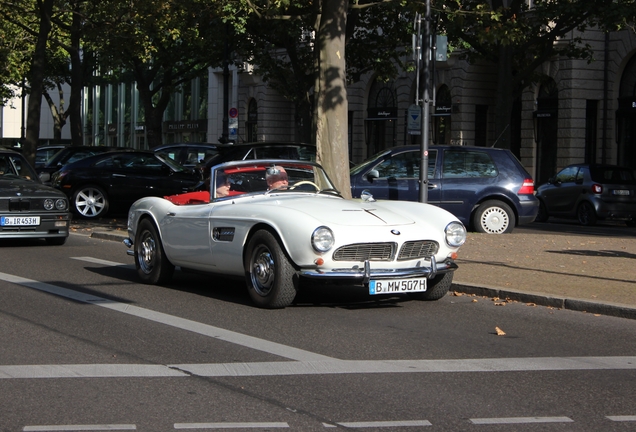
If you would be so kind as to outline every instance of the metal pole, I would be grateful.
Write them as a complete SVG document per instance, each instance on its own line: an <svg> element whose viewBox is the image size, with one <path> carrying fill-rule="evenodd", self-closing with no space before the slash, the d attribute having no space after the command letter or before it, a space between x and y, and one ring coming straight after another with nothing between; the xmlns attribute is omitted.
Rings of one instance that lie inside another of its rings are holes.
<svg viewBox="0 0 636 432"><path fill-rule="evenodd" d="M423 89L422 126L421 160L420 169L420 177L419 181L420 185L419 202L427 203L428 199L428 156L429 134L429 121L430 115L429 94L430 72L430 0L426 0L426 11L424 27L423 46L424 47L423 54L424 65L423 72L424 76Z"/></svg>

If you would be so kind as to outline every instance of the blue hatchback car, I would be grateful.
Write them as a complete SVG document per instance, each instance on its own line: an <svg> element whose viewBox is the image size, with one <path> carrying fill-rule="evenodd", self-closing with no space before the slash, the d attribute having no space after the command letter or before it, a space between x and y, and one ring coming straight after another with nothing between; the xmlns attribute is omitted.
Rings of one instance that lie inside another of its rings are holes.
<svg viewBox="0 0 636 432"><path fill-rule="evenodd" d="M492 148L460 146L430 146L428 164L428 203L444 208L455 215L467 227L477 232L499 234L511 232L515 226L533 222L539 210L539 202L534 194L534 182L531 176L509 150ZM367 190L377 199L419 201L420 146L402 146L384 150L351 169L351 184L353 198L360 197L362 192Z"/></svg>

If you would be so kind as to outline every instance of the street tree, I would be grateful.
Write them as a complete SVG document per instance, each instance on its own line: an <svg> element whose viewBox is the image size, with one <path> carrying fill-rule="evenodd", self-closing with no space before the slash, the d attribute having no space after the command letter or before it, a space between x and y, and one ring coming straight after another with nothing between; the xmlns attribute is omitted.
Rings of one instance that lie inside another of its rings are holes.
<svg viewBox="0 0 636 432"><path fill-rule="evenodd" d="M240 58L254 67L254 72L295 106L297 135L302 141L315 142L317 149L317 160L321 162L338 187L345 195L350 196L349 174L347 84L356 83L365 73L374 72L379 80L395 78L399 69L404 69L405 47L410 47L411 19L403 1L365 1L325 0L313 2L281 0L277 2L250 2L245 7L247 18L235 27L245 36L235 38L235 50Z"/></svg>
<svg viewBox="0 0 636 432"><path fill-rule="evenodd" d="M433 15L438 18L439 31L445 32L461 57L471 62L481 61L493 64L497 71L496 105L495 110L495 143L498 147L510 148L511 142L510 126L513 103L530 84L539 82L546 77L540 74L540 66L547 61L558 56L592 59L592 48L581 38L581 32L602 22L603 15L614 9L610 0L537 0L530 2L523 0L447 0L440 3L433 2Z"/></svg>
<svg viewBox="0 0 636 432"><path fill-rule="evenodd" d="M163 115L174 92L178 91L182 84L196 77L204 76L209 66L217 66L222 63L225 27L222 22L221 2L212 2L205 0L138 0L134 2L122 0L104 0L99 2L98 10L93 16L95 32L90 35L97 52L103 78L110 78L115 81L131 76L136 84L142 104L147 141L150 149L162 144L162 131Z"/></svg>

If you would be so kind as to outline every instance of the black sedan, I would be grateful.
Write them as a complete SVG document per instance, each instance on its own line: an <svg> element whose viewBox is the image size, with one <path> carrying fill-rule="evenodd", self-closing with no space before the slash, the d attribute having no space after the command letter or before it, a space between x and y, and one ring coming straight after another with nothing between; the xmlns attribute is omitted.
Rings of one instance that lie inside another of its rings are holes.
<svg viewBox="0 0 636 432"><path fill-rule="evenodd" d="M126 211L131 204L138 199L147 196L161 196L177 194L190 190L201 182L201 177L198 172L179 165L168 157L148 151L114 151L87 157L66 165L52 176L52 185L66 194L71 202L71 210L81 218L96 218L105 216L111 210Z"/></svg>
<svg viewBox="0 0 636 432"><path fill-rule="evenodd" d="M61 245L65 243L69 233L69 223L70 217L67 197L59 191L44 185L40 182L34 169L21 154L13 151L0 149L0 239L44 238L48 244Z"/></svg>
<svg viewBox="0 0 636 432"><path fill-rule="evenodd" d="M577 219L583 225L593 225L599 220L621 220L632 226L636 223L636 170L620 166L593 164L574 164L564 168L544 184L538 187L536 195L540 202L540 211L535 221L544 222L551 216Z"/></svg>
<svg viewBox="0 0 636 432"><path fill-rule="evenodd" d="M65 164L72 163L86 157L110 151L118 150L118 147L98 146L70 146L59 150L41 166L36 168L41 181L46 184L50 183L51 177L52 174L62 168Z"/></svg>

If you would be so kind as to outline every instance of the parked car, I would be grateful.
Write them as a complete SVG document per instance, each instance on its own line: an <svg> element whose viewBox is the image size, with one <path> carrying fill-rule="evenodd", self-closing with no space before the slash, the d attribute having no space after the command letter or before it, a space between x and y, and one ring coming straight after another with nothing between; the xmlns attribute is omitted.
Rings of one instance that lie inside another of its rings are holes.
<svg viewBox="0 0 636 432"><path fill-rule="evenodd" d="M536 221L541 222L547 221L550 216L577 219L583 225L593 225L599 220L622 220L631 225L636 224L636 170L618 166L594 164L574 164L564 168L537 189L537 197L540 202L540 209Z"/></svg>
<svg viewBox="0 0 636 432"><path fill-rule="evenodd" d="M310 144L282 142L254 142L230 145L225 145L218 148L218 154L206 159L199 165L199 169L207 176L213 166L226 162L233 161L255 159L282 159L312 161L316 161L316 146Z"/></svg>
<svg viewBox="0 0 636 432"><path fill-rule="evenodd" d="M226 146L222 144L202 143L175 143L173 144L167 144L159 146L153 149L154 152L159 152L163 153L172 159L180 165L190 168L193 168L205 160L218 154L221 147Z"/></svg>
<svg viewBox="0 0 636 432"><path fill-rule="evenodd" d="M118 147L98 146L69 146L60 150L51 157L44 166L40 167L37 171L41 181L46 184L50 183L52 174L60 169L65 165L89 156L106 152L118 150Z"/></svg>
<svg viewBox="0 0 636 432"><path fill-rule="evenodd" d="M172 159L149 151L120 150L89 156L67 165L53 175L52 182L54 187L64 192L70 199L71 210L81 218L96 218L105 216L109 210L127 210L129 205L141 197L170 195L186 191L200 183L201 178L199 173L176 164Z"/></svg>
<svg viewBox="0 0 636 432"><path fill-rule="evenodd" d="M455 258L466 237L466 230L459 220L443 209L422 203L344 200L320 166L308 161L272 160L248 160L221 164L212 168L210 190L167 197L146 197L134 203L128 214L128 254L133 256L140 279L147 284L163 284L170 280L176 266L186 269L246 278L250 298L261 308L280 308L292 304L297 292L306 282L338 284L366 289L371 295L390 294L409 294L416 299L437 300L448 292L456 267Z"/></svg>
<svg viewBox="0 0 636 432"><path fill-rule="evenodd" d="M70 217L68 200L64 194L54 188L44 185L39 181L36 172L23 155L12 150L0 149L0 239L15 238L44 238L49 245L61 245L65 243L69 233L69 225Z"/></svg>
<svg viewBox="0 0 636 432"><path fill-rule="evenodd" d="M61 150L67 147L67 145L61 144L53 144L40 146L36 149L36 154L34 166L37 170L43 167L48 161L54 155Z"/></svg>
<svg viewBox="0 0 636 432"><path fill-rule="evenodd" d="M444 208L453 214L466 226L478 232L495 234L510 233L516 225L533 223L540 205L534 194L534 181L518 160L509 150L479 147L449 146L431 146L429 150L428 163L428 203ZM384 150L351 169L351 181L352 195L359 198L365 189L377 199L419 201L419 181L421 157L420 146L402 146Z"/></svg>

